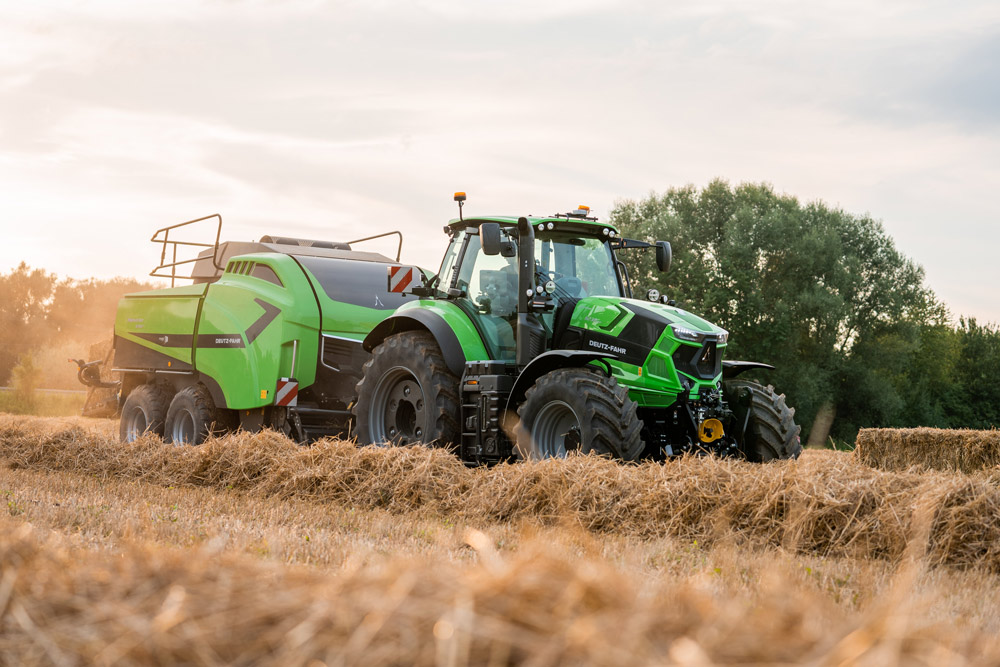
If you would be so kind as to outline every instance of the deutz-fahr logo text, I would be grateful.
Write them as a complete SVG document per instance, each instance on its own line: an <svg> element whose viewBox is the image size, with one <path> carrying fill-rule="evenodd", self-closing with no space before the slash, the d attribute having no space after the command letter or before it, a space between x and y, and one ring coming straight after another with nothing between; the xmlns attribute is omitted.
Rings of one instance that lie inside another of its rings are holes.
<svg viewBox="0 0 1000 667"><path fill-rule="evenodd" d="M626 348L609 344L604 342L591 339L588 342L590 346L598 349L616 354L623 355L627 354Z"/></svg>

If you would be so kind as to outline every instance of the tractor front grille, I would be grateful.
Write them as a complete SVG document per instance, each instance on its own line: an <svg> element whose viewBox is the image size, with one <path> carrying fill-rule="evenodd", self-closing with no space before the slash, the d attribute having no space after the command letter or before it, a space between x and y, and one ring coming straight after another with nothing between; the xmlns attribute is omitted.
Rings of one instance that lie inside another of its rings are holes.
<svg viewBox="0 0 1000 667"><path fill-rule="evenodd" d="M721 356L718 351L716 340L707 340L700 346L682 344L672 355L676 369L681 372L698 379L707 380L715 379L721 372Z"/></svg>

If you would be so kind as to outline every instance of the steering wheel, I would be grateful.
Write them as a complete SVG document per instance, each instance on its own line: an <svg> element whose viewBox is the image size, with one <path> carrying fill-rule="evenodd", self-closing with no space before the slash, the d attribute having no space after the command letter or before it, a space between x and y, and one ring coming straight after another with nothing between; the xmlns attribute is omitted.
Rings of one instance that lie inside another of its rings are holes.
<svg viewBox="0 0 1000 667"><path fill-rule="evenodd" d="M570 296L575 298L580 295L582 287L582 282L578 277L561 275L560 277L555 279L556 286Z"/></svg>

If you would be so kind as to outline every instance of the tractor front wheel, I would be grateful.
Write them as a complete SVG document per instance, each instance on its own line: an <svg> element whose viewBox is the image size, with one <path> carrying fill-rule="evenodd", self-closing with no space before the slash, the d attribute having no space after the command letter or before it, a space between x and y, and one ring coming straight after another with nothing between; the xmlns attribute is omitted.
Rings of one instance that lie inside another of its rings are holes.
<svg viewBox="0 0 1000 667"><path fill-rule="evenodd" d="M148 432L164 437L164 426L170 398L166 391L161 386L153 384L142 384L132 390L128 395L123 406L120 421L120 441L125 442L132 442Z"/></svg>
<svg viewBox="0 0 1000 667"><path fill-rule="evenodd" d="M784 394L776 394L772 385L764 386L753 381L731 380L723 384L724 395L733 407L736 415L736 438L745 457L751 462L765 462L782 459L796 459L802 452L800 437L801 427L794 422L795 409L787 407Z"/></svg>
<svg viewBox="0 0 1000 667"><path fill-rule="evenodd" d="M519 422L515 428L515 437L519 456L523 459L563 458L571 451L604 455L624 461L637 461L645 450L640 435L642 424L636 415L637 404L628 397L628 392L611 377L607 377L595 369L581 367L559 369L542 376L526 393L525 399L518 409Z"/></svg>
<svg viewBox="0 0 1000 667"><path fill-rule="evenodd" d="M363 377L356 387L358 399L353 409L359 443L402 445L421 443L448 446L459 443L460 438L458 378L450 371L433 336L425 332L410 331L390 336L374 349L371 359L365 364Z"/></svg>

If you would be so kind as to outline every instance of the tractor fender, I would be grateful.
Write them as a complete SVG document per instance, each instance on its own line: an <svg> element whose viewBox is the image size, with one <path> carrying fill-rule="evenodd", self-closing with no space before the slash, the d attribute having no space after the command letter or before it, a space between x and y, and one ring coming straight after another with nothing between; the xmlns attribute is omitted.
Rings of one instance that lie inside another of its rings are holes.
<svg viewBox="0 0 1000 667"><path fill-rule="evenodd" d="M765 369L772 370L776 367L765 363L748 361L724 360L722 363L723 379L731 379L748 370L755 369Z"/></svg>
<svg viewBox="0 0 1000 667"><path fill-rule="evenodd" d="M507 402L506 410L514 410L524 400L526 392L535 382L539 378L547 373L560 368L581 367L597 360L614 359L614 355L600 352L573 350L552 350L536 357L522 370L515 381ZM610 377L610 370L605 361L605 369Z"/></svg>
<svg viewBox="0 0 1000 667"><path fill-rule="evenodd" d="M466 360L464 352L457 335L441 315L424 309L410 309L405 312L392 315L381 322L364 338L363 347L365 351L370 352L390 335L413 330L426 330L434 337L441 350L449 370L457 377L462 377Z"/></svg>

